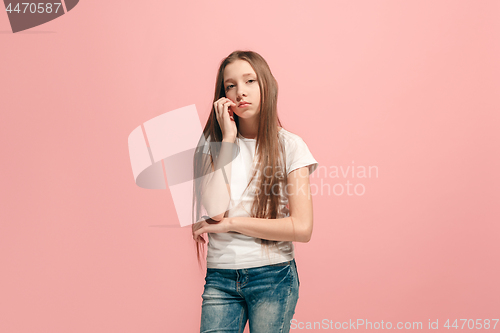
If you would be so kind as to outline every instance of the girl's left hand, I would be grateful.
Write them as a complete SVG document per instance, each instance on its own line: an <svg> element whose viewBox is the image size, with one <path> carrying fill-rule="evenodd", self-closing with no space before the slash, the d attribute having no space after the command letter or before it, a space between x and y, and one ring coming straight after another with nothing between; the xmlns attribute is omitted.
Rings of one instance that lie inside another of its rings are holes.
<svg viewBox="0 0 500 333"><path fill-rule="evenodd" d="M223 218L222 220L218 221L208 218L209 219L204 219L194 224L193 229L193 237L196 241L200 241L200 239L204 239L200 235L204 233L226 233L230 231L229 222L229 218Z"/></svg>

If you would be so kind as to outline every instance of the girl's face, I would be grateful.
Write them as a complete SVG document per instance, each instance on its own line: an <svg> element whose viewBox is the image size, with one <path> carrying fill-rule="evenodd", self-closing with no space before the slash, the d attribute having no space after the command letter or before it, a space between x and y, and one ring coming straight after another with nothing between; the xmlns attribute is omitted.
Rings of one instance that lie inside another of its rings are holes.
<svg viewBox="0 0 500 333"><path fill-rule="evenodd" d="M239 118L251 118L259 114L260 104L260 90L256 74L251 65L245 60L239 59L227 65L224 70L224 86L226 97L238 105L230 107L231 109Z"/></svg>

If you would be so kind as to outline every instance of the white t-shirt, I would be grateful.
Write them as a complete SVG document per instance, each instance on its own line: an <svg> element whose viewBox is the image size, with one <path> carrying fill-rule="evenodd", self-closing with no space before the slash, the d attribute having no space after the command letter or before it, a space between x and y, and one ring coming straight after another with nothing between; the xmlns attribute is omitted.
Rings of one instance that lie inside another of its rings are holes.
<svg viewBox="0 0 500 333"><path fill-rule="evenodd" d="M270 246L268 255L261 244L261 239L234 232L227 233L208 233L207 268L239 269L257 267L289 261L294 258L294 247L292 241L280 241L274 246ZM252 190L252 185L244 192L246 186L250 180L255 154L256 139L248 139L238 135L235 142L240 148L240 152L232 162L230 186L231 190L231 199L228 212L228 217L250 216L250 211L255 195L247 193ZM284 139L286 158L286 168L287 174L296 169L307 166L311 175L318 165L308 148L307 144L297 135L282 128L279 132L279 137ZM281 205L281 219L290 215L287 207L288 199L284 193L280 199ZM203 151L209 153L207 144Z"/></svg>

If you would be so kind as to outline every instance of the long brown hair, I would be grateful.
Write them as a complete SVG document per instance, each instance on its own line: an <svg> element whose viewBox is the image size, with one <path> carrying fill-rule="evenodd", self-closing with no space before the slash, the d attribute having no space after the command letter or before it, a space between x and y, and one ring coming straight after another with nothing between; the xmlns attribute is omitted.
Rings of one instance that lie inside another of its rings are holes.
<svg viewBox="0 0 500 333"><path fill-rule="evenodd" d="M276 219L282 217L283 212L280 208L284 202L283 193L287 175L285 168L286 160L283 141L279 139L278 126L282 128L277 111L278 84L264 58L256 52L238 50L233 52L222 61L219 67L216 81L215 92L210 115L203 131L204 138L213 142L221 142L223 138L221 129L216 117L214 103L222 97L226 97L223 81L224 77L224 70L227 65L239 59L247 61L252 67L256 74L260 90L260 107L255 155L257 158L254 165L253 174L247 188L254 182L252 186L255 190L255 196L250 214L254 218ZM196 221L200 221L201 205L200 200L202 191L200 177L212 172L213 159L209 160L202 157L203 146L198 146L195 152L194 159L193 218L196 211ZM261 243L263 248L268 252L270 246L275 246L277 241L262 239ZM197 258L201 268L201 254L204 248L203 244L196 242ZM218 145L210 145L211 156L218 156ZM233 112L233 118L239 131L239 117Z"/></svg>

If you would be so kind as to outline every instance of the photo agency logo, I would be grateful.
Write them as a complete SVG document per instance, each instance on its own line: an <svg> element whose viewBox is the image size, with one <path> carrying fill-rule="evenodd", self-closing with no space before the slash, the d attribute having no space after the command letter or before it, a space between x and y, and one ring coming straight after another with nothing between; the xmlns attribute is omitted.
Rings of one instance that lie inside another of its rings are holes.
<svg viewBox="0 0 500 333"><path fill-rule="evenodd" d="M350 165L341 165L319 166L311 176L310 175L311 180L319 178L319 184L313 181L310 185L311 191L311 195L358 196L366 195L366 184L372 179L379 178L379 169L377 165L364 165L356 164L354 160L352 160Z"/></svg>
<svg viewBox="0 0 500 333"><path fill-rule="evenodd" d="M309 175L310 183L301 185L298 189L291 184L282 185L277 184L270 188L265 188L264 191L267 195L279 195L283 192L287 197L294 193L310 196L324 195L333 196L361 196L366 194L366 185L371 179L378 178L379 174L378 166L374 165L356 165L353 159L350 165L333 165L327 166L321 165L315 168L313 173ZM273 174L271 170L272 166L265 166L263 172L264 178L282 178L285 171L278 167L278 171ZM259 177L261 173L257 169L256 177ZM259 194L261 190L257 188L255 192Z"/></svg>
<svg viewBox="0 0 500 333"><path fill-rule="evenodd" d="M65 14L74 8L78 4L79 0L70 0L46 2L27 2L4 0L4 3L11 27L13 33L19 32L25 30L41 25L57 18Z"/></svg>

